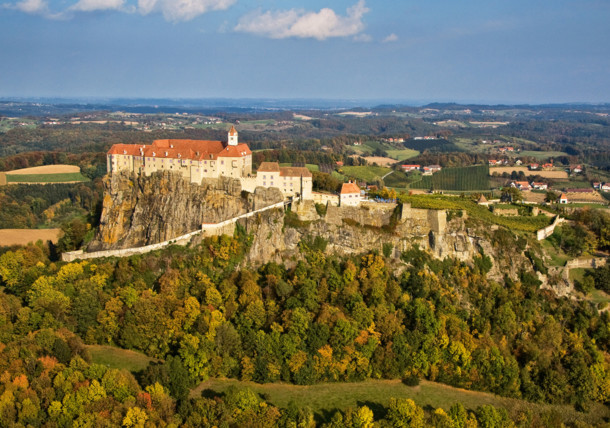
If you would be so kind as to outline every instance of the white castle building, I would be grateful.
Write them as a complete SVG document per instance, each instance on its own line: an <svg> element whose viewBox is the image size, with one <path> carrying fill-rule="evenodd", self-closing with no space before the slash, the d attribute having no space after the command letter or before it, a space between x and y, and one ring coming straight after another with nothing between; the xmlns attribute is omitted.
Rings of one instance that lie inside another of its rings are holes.
<svg viewBox="0 0 610 428"><path fill-rule="evenodd" d="M305 199L311 199L312 187L312 175L307 168L289 167L280 168L277 162L263 162L256 177L252 173L252 153L247 144L238 142L238 134L233 125L228 133L227 142L203 140L188 140L178 139L156 140L150 145L134 144L114 144L107 154L107 173L110 174L121 171L127 171L148 176L157 171L171 171L180 173L186 179L194 183L200 184L204 178L230 177L240 179L243 189L252 192L256 186L279 188L286 197L301 196ZM271 178L267 179L267 175L277 177L275 180Z"/></svg>

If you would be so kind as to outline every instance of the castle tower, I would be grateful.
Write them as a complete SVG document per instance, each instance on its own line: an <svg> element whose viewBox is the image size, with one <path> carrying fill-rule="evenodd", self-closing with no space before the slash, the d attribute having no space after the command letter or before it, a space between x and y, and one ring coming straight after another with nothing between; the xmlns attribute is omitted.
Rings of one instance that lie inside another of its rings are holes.
<svg viewBox="0 0 610 428"><path fill-rule="evenodd" d="M235 126L232 126L228 133L228 145L234 146L238 145L238 134L234 127Z"/></svg>

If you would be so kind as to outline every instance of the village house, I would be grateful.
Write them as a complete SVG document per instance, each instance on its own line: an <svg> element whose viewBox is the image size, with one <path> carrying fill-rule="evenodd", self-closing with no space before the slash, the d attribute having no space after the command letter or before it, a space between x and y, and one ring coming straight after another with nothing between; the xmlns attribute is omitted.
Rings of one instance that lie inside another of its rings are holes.
<svg viewBox="0 0 610 428"><path fill-rule="evenodd" d="M567 197L565 193L562 193L559 198L559 203L562 204L567 204L568 202L568 201Z"/></svg>
<svg viewBox="0 0 610 428"><path fill-rule="evenodd" d="M402 170L405 172L410 172L416 170L418 170L422 167L419 165L401 165Z"/></svg>
<svg viewBox="0 0 610 428"><path fill-rule="evenodd" d="M423 175L431 175L441 170L443 168L439 165L429 165L422 168Z"/></svg>
<svg viewBox="0 0 610 428"><path fill-rule="evenodd" d="M601 182L593 182L592 184L594 189L599 190L601 189Z"/></svg>
<svg viewBox="0 0 610 428"><path fill-rule="evenodd" d="M514 187L520 190L521 191L527 191L531 190L531 186L530 185L527 181L517 181L511 183L511 187Z"/></svg>
<svg viewBox="0 0 610 428"><path fill-rule="evenodd" d="M571 173L577 174L582 172L583 170L581 165L577 165L573 166L570 166L569 169Z"/></svg>
<svg viewBox="0 0 610 428"><path fill-rule="evenodd" d="M351 182L343 183L340 194L340 206L358 206L362 199L361 195L361 191L357 184Z"/></svg>
<svg viewBox="0 0 610 428"><path fill-rule="evenodd" d="M539 182L532 182L531 185L532 188L536 190L546 190L548 189L548 185L547 183Z"/></svg>
<svg viewBox="0 0 610 428"><path fill-rule="evenodd" d="M601 190L605 192L610 191L610 183L603 183L601 186Z"/></svg>
<svg viewBox="0 0 610 428"><path fill-rule="evenodd" d="M531 164L529 166L530 171L531 170L538 170L539 168L539 164L535 163Z"/></svg>

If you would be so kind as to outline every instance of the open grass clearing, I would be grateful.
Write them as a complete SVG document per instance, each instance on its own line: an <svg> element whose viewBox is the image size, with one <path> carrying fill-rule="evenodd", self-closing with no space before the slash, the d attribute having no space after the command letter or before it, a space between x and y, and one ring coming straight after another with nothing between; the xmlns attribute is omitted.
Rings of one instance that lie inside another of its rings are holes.
<svg viewBox="0 0 610 428"><path fill-rule="evenodd" d="M29 243L34 243L39 240L45 242L50 241L56 244L62 233L61 229L0 229L0 246L25 245Z"/></svg>
<svg viewBox="0 0 610 428"><path fill-rule="evenodd" d="M90 180L79 172L75 172L73 173L64 173L42 174L20 174L16 175L7 173L6 178L8 184L17 183L61 183L84 182Z"/></svg>
<svg viewBox="0 0 610 428"><path fill-rule="evenodd" d="M416 150L410 149L389 149L391 150L386 150L386 152L390 158L392 158L400 161L412 158L418 156L420 152Z"/></svg>
<svg viewBox="0 0 610 428"><path fill-rule="evenodd" d="M392 171L390 168L383 167L377 166L345 166L341 169L344 176L368 182L372 182L382 177Z"/></svg>
<svg viewBox="0 0 610 428"><path fill-rule="evenodd" d="M567 255L562 251L554 246L552 242L547 239L540 241L540 242L545 252L550 258L550 266L565 266L566 262L572 258Z"/></svg>
<svg viewBox="0 0 610 428"><path fill-rule="evenodd" d="M191 392L191 397L197 397L203 392L224 393L230 386L247 387L261 395L272 404L284 408L293 400L301 406L309 406L321 419L326 419L333 414L334 410L366 405L375 411L389 404L390 398L411 398L421 407L443 408L448 411L453 404L460 402L467 408L473 410L482 405L490 405L506 408L513 416L523 411L529 411L535 414L553 412L559 415L564 422L583 421L589 423L597 423L610 415L610 411L601 404L592 404L590 413L579 413L571 406L538 404L516 399L501 397L488 393L466 390L428 381L421 381L417 387L406 386L399 380L368 380L360 382L342 383L328 383L305 386L278 383L270 384L260 384L229 379L209 379L201 384Z"/></svg>
<svg viewBox="0 0 610 428"><path fill-rule="evenodd" d="M105 345L87 345L86 347L90 354L93 362L99 364L116 369L125 369L131 372L141 371L147 367L149 363L156 360L138 352Z"/></svg>

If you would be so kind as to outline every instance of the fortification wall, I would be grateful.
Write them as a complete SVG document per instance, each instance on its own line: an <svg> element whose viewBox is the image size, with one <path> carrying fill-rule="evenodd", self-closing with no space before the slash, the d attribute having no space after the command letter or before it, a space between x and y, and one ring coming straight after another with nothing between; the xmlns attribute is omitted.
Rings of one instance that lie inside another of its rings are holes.
<svg viewBox="0 0 610 428"><path fill-rule="evenodd" d="M587 259L577 259L571 260L567 262L565 267L568 269L577 268L595 268L605 266L607 262L606 258L589 258Z"/></svg>
<svg viewBox="0 0 610 428"><path fill-rule="evenodd" d="M339 226L343 224L343 219L349 219L362 225L378 227L381 227L390 223L390 219L397 204L373 203L366 203L366 202L357 207L347 206L336 206L328 205L325 220L327 223Z"/></svg>
<svg viewBox="0 0 610 428"><path fill-rule="evenodd" d="M278 208L283 208L285 204L283 201L224 221L219 223L203 224L200 229L167 241L140 247L111 250L98 251L86 253L81 250L70 252L62 253L62 261L70 262L75 260L108 257L125 257L137 254L141 254L161 249L171 245L187 245L193 237L201 234L205 237L226 234L232 234L237 221L248 218L265 211Z"/></svg>
<svg viewBox="0 0 610 428"><path fill-rule="evenodd" d="M339 204L339 195L322 193L314 192L312 192L312 198L314 202L314 203L329 204L334 206L338 206Z"/></svg>
<svg viewBox="0 0 610 428"><path fill-rule="evenodd" d="M537 231L537 240L541 240L545 239L553 234L555 229L557 225L565 221L564 219L559 217L560 216L556 216L552 224L544 228Z"/></svg>

